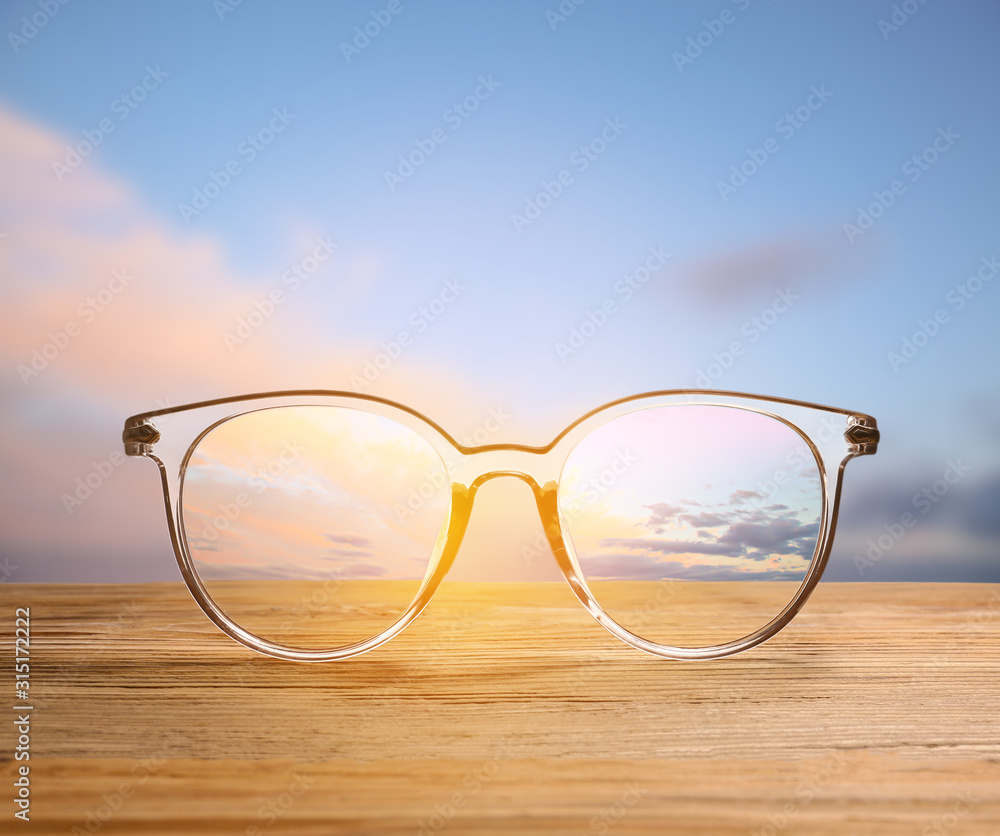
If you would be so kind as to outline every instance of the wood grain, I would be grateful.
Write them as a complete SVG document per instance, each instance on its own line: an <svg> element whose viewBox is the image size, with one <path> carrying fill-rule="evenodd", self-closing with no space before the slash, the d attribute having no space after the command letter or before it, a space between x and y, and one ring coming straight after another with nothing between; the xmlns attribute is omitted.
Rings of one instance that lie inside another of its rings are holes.
<svg viewBox="0 0 1000 836"><path fill-rule="evenodd" d="M32 607L32 832L171 833L628 833L999 833L1000 824L1000 587L962 584L822 584L802 613L776 639L739 656L707 663L657 660L619 643L592 620L564 584L445 584L422 617L392 642L369 654L341 663L297 664L260 657L214 629L181 585L2 585L4 646L10 649L14 607ZM10 789L15 770L12 722L2 723L2 784ZM0 799L4 833L13 820L10 796Z"/></svg>

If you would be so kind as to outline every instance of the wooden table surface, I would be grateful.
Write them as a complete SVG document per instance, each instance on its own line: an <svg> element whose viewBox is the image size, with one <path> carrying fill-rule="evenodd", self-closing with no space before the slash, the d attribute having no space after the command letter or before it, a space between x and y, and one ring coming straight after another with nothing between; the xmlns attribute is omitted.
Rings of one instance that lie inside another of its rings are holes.
<svg viewBox="0 0 1000 836"><path fill-rule="evenodd" d="M13 818L15 714L2 723L2 833L255 834L587 834L734 833L941 834L1000 834L1000 587L962 584L822 584L801 614L772 641L736 657L710 662L662 661L620 644L587 615L564 584L450 584L411 627L384 647L345 663L297 664L261 657L226 638L204 617L182 585L1 585L7 700L13 706L14 608L31 607L30 825Z"/></svg>

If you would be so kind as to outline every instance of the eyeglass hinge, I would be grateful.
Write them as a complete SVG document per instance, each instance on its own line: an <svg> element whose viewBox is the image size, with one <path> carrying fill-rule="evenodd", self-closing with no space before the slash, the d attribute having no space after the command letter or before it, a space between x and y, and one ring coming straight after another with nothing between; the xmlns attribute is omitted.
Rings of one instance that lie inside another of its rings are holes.
<svg viewBox="0 0 1000 836"><path fill-rule="evenodd" d="M125 428L122 435L126 455L133 456L146 456L152 451L152 445L160 439L160 434L155 425L148 421L144 421L134 426Z"/></svg>
<svg viewBox="0 0 1000 836"><path fill-rule="evenodd" d="M872 419L864 418L857 416L850 416L848 423L848 427L845 433L845 437L852 445L857 455L875 454L880 437L880 434Z"/></svg>

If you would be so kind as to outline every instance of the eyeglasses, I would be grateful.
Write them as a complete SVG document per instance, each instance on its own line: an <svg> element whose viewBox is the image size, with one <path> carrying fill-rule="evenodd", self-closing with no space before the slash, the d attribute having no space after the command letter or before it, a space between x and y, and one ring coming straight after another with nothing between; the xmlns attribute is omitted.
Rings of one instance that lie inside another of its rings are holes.
<svg viewBox="0 0 1000 836"><path fill-rule="evenodd" d="M418 411L381 398L344 392L307 390L247 395L151 411L128 418L122 438L127 455L151 457L159 467L171 539L181 573L198 605L224 633L256 651L292 661L342 660L374 649L405 629L423 610L455 561L479 487L494 477L515 476L530 485L553 557L578 599L601 625L627 644L659 657L707 660L743 651L772 637L797 614L820 579L832 547L844 466L854 456L875 454L879 437L875 420L864 414L785 399L703 390L658 391L613 401L581 417L543 448L512 444L462 445Z"/></svg>

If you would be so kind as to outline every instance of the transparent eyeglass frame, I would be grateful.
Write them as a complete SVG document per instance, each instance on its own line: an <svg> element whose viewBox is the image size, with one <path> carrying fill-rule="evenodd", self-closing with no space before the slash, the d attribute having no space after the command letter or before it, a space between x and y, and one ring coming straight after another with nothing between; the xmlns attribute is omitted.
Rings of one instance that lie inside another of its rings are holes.
<svg viewBox="0 0 1000 836"><path fill-rule="evenodd" d="M200 402L142 413L126 419L123 438L126 455L150 457L159 468L169 531L181 575L198 605L225 634L255 651L286 660L316 662L348 659L381 646L408 626L427 605L456 558L469 522L477 490L487 481L506 475L523 480L532 490L544 531L558 566L579 601L603 628L630 646L662 658L700 660L719 658L744 651L769 639L789 623L806 602L822 576L831 551L838 514L844 467L852 457L875 454L880 436L874 417L860 413L800 401L723 391L668 390L645 393L612 401L580 417L543 448L506 443L465 447L425 415L405 406L376 396L339 391L299 390L262 393ZM235 417L260 410L296 406L329 406L355 409L386 418L412 430L432 446L446 466L451 491L448 516L415 597L393 624L366 640L326 650L312 650L281 645L258 636L235 623L212 598L198 575L182 525L184 475L195 448L212 429ZM569 454L584 437L610 420L647 408L686 405L732 407L769 416L795 430L815 457L822 487L822 511L816 548L803 580L789 603L769 622L742 638L708 647L675 647L652 642L630 632L607 614L589 588L558 506L559 478Z"/></svg>

